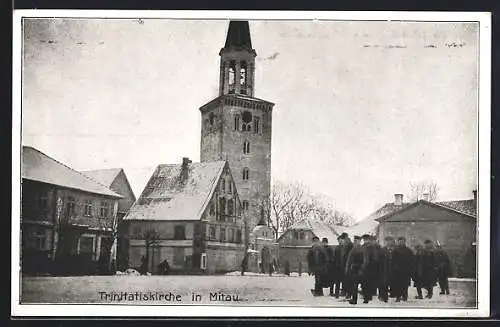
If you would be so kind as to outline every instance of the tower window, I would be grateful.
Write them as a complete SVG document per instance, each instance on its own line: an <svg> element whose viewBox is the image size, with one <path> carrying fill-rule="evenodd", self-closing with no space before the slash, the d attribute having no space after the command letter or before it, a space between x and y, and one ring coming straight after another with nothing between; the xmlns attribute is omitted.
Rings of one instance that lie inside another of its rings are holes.
<svg viewBox="0 0 500 327"><path fill-rule="evenodd" d="M235 89L235 61L230 61L228 73L229 73L228 79L229 87L229 93L234 93Z"/></svg>
<svg viewBox="0 0 500 327"><path fill-rule="evenodd" d="M240 75L240 93L242 94L246 94L247 80L247 66L245 61L243 61L241 62Z"/></svg>
<svg viewBox="0 0 500 327"><path fill-rule="evenodd" d="M210 127L211 126L213 126L215 122L215 117L214 113L210 113L209 120Z"/></svg>
<svg viewBox="0 0 500 327"><path fill-rule="evenodd" d="M248 168L244 168L243 171L243 180L248 180L249 178L249 170Z"/></svg>
<svg viewBox="0 0 500 327"><path fill-rule="evenodd" d="M223 220L224 220L223 214L224 216L226 213L226 200L225 198L221 198L220 201L220 211L219 209L220 219Z"/></svg>
<svg viewBox="0 0 500 327"><path fill-rule="evenodd" d="M223 242L226 240L226 234L225 236L226 229L222 227L220 230L220 241Z"/></svg>
<svg viewBox="0 0 500 327"><path fill-rule="evenodd" d="M247 211L249 207L249 202L247 200L243 200L245 201L242 201L242 207L244 211Z"/></svg>
<svg viewBox="0 0 500 327"><path fill-rule="evenodd" d="M249 154L250 152L250 142L248 141L244 141L243 146L243 153L245 154Z"/></svg>
<svg viewBox="0 0 500 327"><path fill-rule="evenodd" d="M245 131L251 131L252 114L248 111L244 111L246 112L243 112L242 119L243 124L242 125L242 130Z"/></svg>
<svg viewBox="0 0 500 327"><path fill-rule="evenodd" d="M230 179L228 182L228 193L230 193L231 195L232 191L232 183Z"/></svg>
<svg viewBox="0 0 500 327"><path fill-rule="evenodd" d="M256 134L260 132L259 123L260 125L260 119L259 117L255 117L254 120L254 133L256 133Z"/></svg>
<svg viewBox="0 0 500 327"><path fill-rule="evenodd" d="M234 120L234 129L235 131L239 131L240 129L240 115L238 114L236 114Z"/></svg>

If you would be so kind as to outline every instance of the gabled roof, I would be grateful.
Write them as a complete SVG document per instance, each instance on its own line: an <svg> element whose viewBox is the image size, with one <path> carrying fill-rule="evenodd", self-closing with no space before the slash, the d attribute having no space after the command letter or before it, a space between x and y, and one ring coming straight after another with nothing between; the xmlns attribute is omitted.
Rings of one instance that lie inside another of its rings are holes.
<svg viewBox="0 0 500 327"><path fill-rule="evenodd" d="M97 194L120 198L122 198L122 196L114 192L104 185L71 168L52 158L32 147L28 146L23 146L22 151L22 178L28 180L51 184Z"/></svg>
<svg viewBox="0 0 500 327"><path fill-rule="evenodd" d="M431 206L440 208L458 213L462 215L470 217L475 219L477 215L468 213L458 210L454 208L449 205L442 204L447 202L431 202L424 200L420 200L418 201L413 203L399 210L388 213L376 219L378 222L384 221L388 219L397 213L404 211L417 206L419 205L426 204ZM453 201L451 202L455 202L457 201Z"/></svg>
<svg viewBox="0 0 500 327"><path fill-rule="evenodd" d="M110 187L118 175L122 170L122 168L113 168L109 169L104 169L94 170L82 171L82 174L83 173L92 179L108 187Z"/></svg>
<svg viewBox="0 0 500 327"><path fill-rule="evenodd" d="M124 218L126 220L199 220L206 208L217 186L217 183L227 163L224 161L214 161L212 162L190 163L188 167L188 174L185 182L181 182L181 175L182 165L159 165L156 169L139 198L130 209L128 213Z"/></svg>
<svg viewBox="0 0 500 327"><path fill-rule="evenodd" d="M435 203L455 210L465 214L473 216L477 216L477 203L474 199L471 199L467 200L447 201L441 202L437 202Z"/></svg>
<svg viewBox="0 0 500 327"><path fill-rule="evenodd" d="M330 245L338 245L337 237L341 234L335 228L335 227L329 224L323 222L313 221L309 219L305 219L292 225L287 231L294 230L311 230L313 234L321 240L326 237L328 240ZM286 232L279 237L281 238Z"/></svg>

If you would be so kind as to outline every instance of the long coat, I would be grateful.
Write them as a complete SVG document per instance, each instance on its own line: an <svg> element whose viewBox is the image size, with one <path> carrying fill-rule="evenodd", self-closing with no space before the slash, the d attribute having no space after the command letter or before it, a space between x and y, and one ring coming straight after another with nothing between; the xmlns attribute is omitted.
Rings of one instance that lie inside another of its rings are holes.
<svg viewBox="0 0 500 327"><path fill-rule="evenodd" d="M411 277L414 273L414 255L412 251L408 247L404 246L396 246L392 253L392 271L391 282L399 286L410 285Z"/></svg>
<svg viewBox="0 0 500 327"><path fill-rule="evenodd" d="M325 274L323 280L323 284L326 286L330 286L328 285L336 280L335 275L336 275L335 258L335 254L333 249L329 246L324 246L325 253L326 255Z"/></svg>
<svg viewBox="0 0 500 327"><path fill-rule="evenodd" d="M437 270L437 275L440 277L450 277L451 275L451 266L449 257L446 252L442 249L437 247L434 251L434 258Z"/></svg>
<svg viewBox="0 0 500 327"><path fill-rule="evenodd" d="M363 273L365 272L362 267L364 266L368 266L369 262L369 255L365 248L361 246L356 246L358 247L353 247L348 256L345 270L346 274L350 280L357 280L359 281L363 279Z"/></svg>
<svg viewBox="0 0 500 327"><path fill-rule="evenodd" d="M437 278L437 274L434 254L433 250L423 249L418 251L416 257L415 262L415 283L417 287L422 287L426 288L428 287L432 287L436 284Z"/></svg>
<svg viewBox="0 0 500 327"><path fill-rule="evenodd" d="M307 259L308 263L309 271L315 275L324 275L327 262L327 255L325 249L320 245L313 245L309 251L308 250Z"/></svg>
<svg viewBox="0 0 500 327"><path fill-rule="evenodd" d="M381 285L390 285L391 283L392 276L393 254L394 247L390 246L386 246L381 249L380 268L380 276L379 280Z"/></svg>

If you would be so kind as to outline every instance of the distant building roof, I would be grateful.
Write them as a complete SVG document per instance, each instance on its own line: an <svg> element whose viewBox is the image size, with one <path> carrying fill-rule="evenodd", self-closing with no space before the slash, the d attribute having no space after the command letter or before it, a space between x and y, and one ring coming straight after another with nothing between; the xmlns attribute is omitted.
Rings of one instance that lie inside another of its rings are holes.
<svg viewBox="0 0 500 327"><path fill-rule="evenodd" d="M110 187L122 169L123 168L112 168L110 169L102 169L96 170L82 171L82 174L83 173L94 180L108 187Z"/></svg>
<svg viewBox="0 0 500 327"><path fill-rule="evenodd" d="M22 178L28 180L51 184L74 189L81 190L87 192L121 198L122 196L114 192L104 185L69 167L43 153L35 148L28 146L23 146L22 151Z"/></svg>
<svg viewBox="0 0 500 327"><path fill-rule="evenodd" d="M199 220L210 200L225 166L226 161L216 161L212 162L192 163L188 164L188 172L185 182L181 181L182 164L168 165L159 165L156 169L139 198L130 209L128 213L124 218L126 220Z"/></svg>
<svg viewBox="0 0 500 327"><path fill-rule="evenodd" d="M324 222L313 221L309 219L305 219L296 223L291 226L288 230L311 230L313 234L321 240L326 237L328 240L330 245L338 245L337 237L341 234L336 229L336 227Z"/></svg>
<svg viewBox="0 0 500 327"><path fill-rule="evenodd" d="M435 203L446 207L447 207L468 215L476 217L477 215L477 204L476 200L472 199L467 199L469 200L461 200L451 201L437 202Z"/></svg>

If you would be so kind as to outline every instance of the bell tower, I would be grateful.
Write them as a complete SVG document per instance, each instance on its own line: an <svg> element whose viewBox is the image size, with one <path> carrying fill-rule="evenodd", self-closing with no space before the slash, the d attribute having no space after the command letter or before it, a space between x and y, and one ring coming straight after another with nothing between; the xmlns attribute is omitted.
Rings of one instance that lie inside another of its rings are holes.
<svg viewBox="0 0 500 327"><path fill-rule="evenodd" d="M199 108L202 116L201 137L201 161L227 160L236 184L237 191L240 197L242 213L246 220L247 232L251 232L262 218L263 207L269 198L271 173L271 156L272 110L275 104L255 97L255 64L256 52L252 47L249 24L247 21L230 21L224 46L219 52L220 60L219 93L218 97Z"/></svg>

